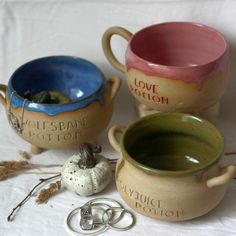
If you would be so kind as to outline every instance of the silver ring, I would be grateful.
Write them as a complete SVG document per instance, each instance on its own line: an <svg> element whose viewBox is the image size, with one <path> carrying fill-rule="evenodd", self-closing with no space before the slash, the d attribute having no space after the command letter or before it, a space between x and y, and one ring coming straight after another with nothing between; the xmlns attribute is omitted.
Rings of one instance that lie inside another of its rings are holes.
<svg viewBox="0 0 236 236"><path fill-rule="evenodd" d="M113 199L109 198L96 198L89 201L82 206L76 208L69 213L66 220L66 225L69 230L77 234L84 235L94 236L103 233L109 229L113 229L117 231L123 231L128 230L134 226L135 222L135 218L133 214L129 211L123 208L121 204L117 201ZM128 214L132 220L130 224L124 227L119 227L115 225L121 221L125 214ZM74 216L79 213L80 211L80 226L81 230L77 230L72 226L71 221ZM101 216L96 219L93 217L97 215L92 213L93 208L101 210L102 212ZM116 212L120 212L117 218Z"/></svg>
<svg viewBox="0 0 236 236"><path fill-rule="evenodd" d="M92 232L86 233L82 231L79 231L73 228L71 224L71 220L76 214L80 212L82 207L78 207L76 208L70 212L68 216L67 215L66 224L67 228L71 231L75 233L77 233L83 235L87 235L94 236L102 233L106 231L107 229L108 231L108 226L104 224L99 224L102 226L97 228L99 229ZM98 209L102 209L103 211L105 210L100 207L97 207Z"/></svg>
<svg viewBox="0 0 236 236"><path fill-rule="evenodd" d="M109 203L109 202L116 205L115 206L115 207L119 207L122 208L122 205L117 201L113 199L109 198L107 198L103 197L105 198L100 197L102 198L97 198L90 200L86 203L83 205L89 204L93 204L97 202L99 202L99 203L97 204L103 204L101 203L98 201L104 201ZM112 205L106 204L110 207L114 207Z"/></svg>
<svg viewBox="0 0 236 236"><path fill-rule="evenodd" d="M107 209L106 209L103 215L102 219L104 224L108 226L108 227L117 231L125 231L130 229L134 226L135 222L135 218L133 214L129 211L123 208L119 207L111 207ZM125 227L121 227L113 226L120 221L120 220L125 214L129 214L132 220L131 224ZM108 215L109 210L110 211L121 211L121 213L118 218L114 221L113 222L109 220L109 217L106 221L104 218L104 215Z"/></svg>

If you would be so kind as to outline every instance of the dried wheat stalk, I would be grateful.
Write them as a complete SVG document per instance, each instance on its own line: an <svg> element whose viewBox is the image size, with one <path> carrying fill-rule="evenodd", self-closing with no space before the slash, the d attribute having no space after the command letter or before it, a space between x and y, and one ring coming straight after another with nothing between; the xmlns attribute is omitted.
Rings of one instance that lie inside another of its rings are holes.
<svg viewBox="0 0 236 236"><path fill-rule="evenodd" d="M0 161L0 181L17 174L28 173L24 171L30 170L36 168L47 168L56 167L60 167L63 165L50 165L34 164L27 162L29 161L24 161L20 160L22 161Z"/></svg>
<svg viewBox="0 0 236 236"><path fill-rule="evenodd" d="M19 150L18 153L22 158L26 160L30 160L32 156L31 155L31 154L25 151Z"/></svg>
<svg viewBox="0 0 236 236"><path fill-rule="evenodd" d="M44 189L43 189L40 191L38 196L36 200L37 203L40 204L44 203L51 197L60 190L61 190L61 181L57 181L55 182L50 184L48 188Z"/></svg>
<svg viewBox="0 0 236 236"><path fill-rule="evenodd" d="M62 175L61 174L57 174L57 175L49 177L50 178L45 178L39 179L40 182L34 186L23 200L14 208L13 209L9 216L7 218L8 221L13 221L15 211L24 205L27 201L33 194L36 189L42 184L45 182L49 181L53 179L58 178Z"/></svg>

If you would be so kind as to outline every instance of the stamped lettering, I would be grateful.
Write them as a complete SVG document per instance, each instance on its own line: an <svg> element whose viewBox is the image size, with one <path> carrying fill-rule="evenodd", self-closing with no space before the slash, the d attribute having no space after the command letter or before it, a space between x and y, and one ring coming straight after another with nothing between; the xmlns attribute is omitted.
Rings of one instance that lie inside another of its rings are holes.
<svg viewBox="0 0 236 236"><path fill-rule="evenodd" d="M142 81L141 79L135 78L134 79L134 83L129 85L130 90L137 96L149 101L159 104L169 104L169 97L161 96L159 93L159 87L158 85Z"/></svg>
<svg viewBox="0 0 236 236"><path fill-rule="evenodd" d="M29 127L30 129L41 130L45 130L49 132L54 131L60 130L61 131L68 131L76 129L83 127L86 127L88 122L87 121L87 117L86 119L85 117L80 119L71 121L48 121L32 120L28 120L24 121L24 125Z"/></svg>
<svg viewBox="0 0 236 236"><path fill-rule="evenodd" d="M120 180L118 180L121 191L130 198L133 199L134 203L134 207L138 210L143 212L147 214L157 215L157 216L165 218L180 218L184 216L184 212L183 209L168 209L166 208L164 200L160 199L155 199L151 197L146 194L132 188L128 186Z"/></svg>
<svg viewBox="0 0 236 236"><path fill-rule="evenodd" d="M25 120L23 125L27 128L24 134L30 138L34 138L42 141L53 142L67 141L74 140L79 140L83 135L82 130L87 127L88 121L87 123L87 118L84 117L77 120L69 121L51 121L29 120Z"/></svg>

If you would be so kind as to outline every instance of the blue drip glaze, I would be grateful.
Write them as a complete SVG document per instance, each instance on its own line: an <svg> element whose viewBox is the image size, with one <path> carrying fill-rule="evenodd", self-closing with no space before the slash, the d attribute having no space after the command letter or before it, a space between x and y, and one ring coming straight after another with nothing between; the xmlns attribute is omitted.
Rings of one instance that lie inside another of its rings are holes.
<svg viewBox="0 0 236 236"><path fill-rule="evenodd" d="M88 61L80 58L68 56L54 56L48 57L41 58L28 62L17 69L10 78L8 89L8 97L12 96L11 105L15 108L23 106L24 100L23 93L28 90L33 93L36 93L42 91L58 91L69 97L73 101L66 104L45 104L33 103L29 101L26 101L24 107L28 110L39 112L43 112L49 115L56 115L63 112L71 111L83 108L95 101L99 101L101 105L104 105L104 95L107 83L103 74L95 65Z"/></svg>

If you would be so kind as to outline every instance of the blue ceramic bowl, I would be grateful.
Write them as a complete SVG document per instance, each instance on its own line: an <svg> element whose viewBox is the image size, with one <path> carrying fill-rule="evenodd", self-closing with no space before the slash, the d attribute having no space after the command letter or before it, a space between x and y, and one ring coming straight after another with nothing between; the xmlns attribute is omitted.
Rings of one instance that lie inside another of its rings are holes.
<svg viewBox="0 0 236 236"><path fill-rule="evenodd" d="M84 142L93 141L96 136L103 131L109 122L112 115L114 98L119 90L120 82L120 78L114 77L107 80L99 69L95 65L88 61L83 59L69 56L52 56L33 60L23 65L16 70L11 77L7 86L0 84L0 101L8 111L7 113L9 122L17 133L24 139L32 144L32 152L36 153L40 152L41 148L48 149L61 148L76 148L79 144ZM43 104L31 102L24 97L25 91L29 91L33 94L42 91L56 91L60 92L71 99L71 102L64 104Z"/></svg>
<svg viewBox="0 0 236 236"><path fill-rule="evenodd" d="M35 111L43 112L49 115L55 115L64 112L71 111L85 107L94 101L98 101L103 104L103 98L106 85L106 80L103 74L95 65L88 61L80 58L69 56L52 56L48 57L40 58L29 62L23 65L16 70L11 77L8 86L8 96L11 100L11 105L13 108L22 107L25 100L25 109ZM40 104L31 102L24 99L24 94L27 90L34 94L41 91L56 91L60 92L71 99L72 102L64 104Z"/></svg>

